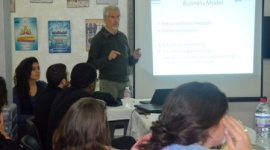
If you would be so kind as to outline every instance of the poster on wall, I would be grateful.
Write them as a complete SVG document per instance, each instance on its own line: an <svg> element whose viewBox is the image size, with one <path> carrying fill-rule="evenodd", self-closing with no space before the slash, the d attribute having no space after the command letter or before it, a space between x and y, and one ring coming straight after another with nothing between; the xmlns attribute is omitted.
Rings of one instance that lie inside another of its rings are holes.
<svg viewBox="0 0 270 150"><path fill-rule="evenodd" d="M103 20L104 19L86 19L85 21L85 25L86 29L85 27L86 31L85 29L86 33L85 31L86 35L85 33L86 37L86 51L89 51L92 38L101 30L101 28L105 26L105 24Z"/></svg>
<svg viewBox="0 0 270 150"><path fill-rule="evenodd" d="M118 4L118 0L96 0L96 4L101 5L108 5L112 4L117 5Z"/></svg>
<svg viewBox="0 0 270 150"><path fill-rule="evenodd" d="M52 0L30 0L31 3L52 3L54 1Z"/></svg>
<svg viewBox="0 0 270 150"><path fill-rule="evenodd" d="M84 7L89 7L89 0L67 0L67 7L69 8Z"/></svg>
<svg viewBox="0 0 270 150"><path fill-rule="evenodd" d="M48 33L49 49L49 53L71 53L71 36L70 25L70 21L48 21Z"/></svg>
<svg viewBox="0 0 270 150"><path fill-rule="evenodd" d="M38 50L38 46L37 27L37 18L14 18L14 26L15 48L17 51L28 50Z"/></svg>

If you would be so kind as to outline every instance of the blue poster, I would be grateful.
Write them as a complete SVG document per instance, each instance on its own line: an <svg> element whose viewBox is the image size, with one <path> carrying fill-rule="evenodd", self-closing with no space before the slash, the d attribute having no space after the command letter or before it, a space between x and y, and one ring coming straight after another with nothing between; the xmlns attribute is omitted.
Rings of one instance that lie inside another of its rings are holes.
<svg viewBox="0 0 270 150"><path fill-rule="evenodd" d="M14 18L14 24L15 44L15 48L17 51L28 50L38 50L38 46L37 27L37 18Z"/></svg>
<svg viewBox="0 0 270 150"><path fill-rule="evenodd" d="M71 38L70 25L70 21L48 21L48 27L49 49L49 53L71 53Z"/></svg>

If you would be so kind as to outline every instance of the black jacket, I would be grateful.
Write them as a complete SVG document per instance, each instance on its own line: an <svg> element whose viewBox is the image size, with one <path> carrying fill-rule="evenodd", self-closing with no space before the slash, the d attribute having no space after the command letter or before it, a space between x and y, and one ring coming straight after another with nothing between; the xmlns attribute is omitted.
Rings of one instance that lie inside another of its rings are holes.
<svg viewBox="0 0 270 150"><path fill-rule="evenodd" d="M81 98L86 97L91 97L91 95L85 91L83 89L72 86L62 90L56 97L53 102L49 116L48 124L47 141L46 148L47 150L51 150L52 148L52 138L54 130L56 129L67 111L71 105Z"/></svg>

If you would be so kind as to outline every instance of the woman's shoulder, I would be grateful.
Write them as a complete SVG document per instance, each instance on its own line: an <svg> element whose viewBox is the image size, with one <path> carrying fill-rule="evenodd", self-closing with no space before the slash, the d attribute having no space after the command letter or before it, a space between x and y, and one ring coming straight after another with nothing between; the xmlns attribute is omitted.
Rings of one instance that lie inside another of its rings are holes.
<svg viewBox="0 0 270 150"><path fill-rule="evenodd" d="M39 86L45 88L47 87L47 83L46 82L42 80L37 80L39 81L36 81L37 86Z"/></svg>

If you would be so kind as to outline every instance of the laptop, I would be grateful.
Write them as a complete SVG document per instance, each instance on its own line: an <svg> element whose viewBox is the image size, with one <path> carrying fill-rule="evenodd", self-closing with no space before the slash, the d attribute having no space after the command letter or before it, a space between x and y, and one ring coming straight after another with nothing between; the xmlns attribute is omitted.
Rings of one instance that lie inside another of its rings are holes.
<svg viewBox="0 0 270 150"><path fill-rule="evenodd" d="M143 104L139 105L134 105L134 106L137 110L139 113L161 113L162 110L162 106L164 105L154 104Z"/></svg>
<svg viewBox="0 0 270 150"><path fill-rule="evenodd" d="M150 102L146 103L146 104L143 102L148 102L146 101L142 101L139 103L144 103L144 104L139 105L135 105L136 108L139 113L161 113L163 104L165 101L167 97L172 90L173 89L156 89L152 97Z"/></svg>
<svg viewBox="0 0 270 150"><path fill-rule="evenodd" d="M168 95L172 90L173 89L156 89L150 101L140 101L140 103L145 104L158 104L163 105L163 104L165 101Z"/></svg>
<svg viewBox="0 0 270 150"><path fill-rule="evenodd" d="M108 93L97 91L91 96L94 98L105 101L107 106L121 106L122 104L121 100L117 100L109 93Z"/></svg>

